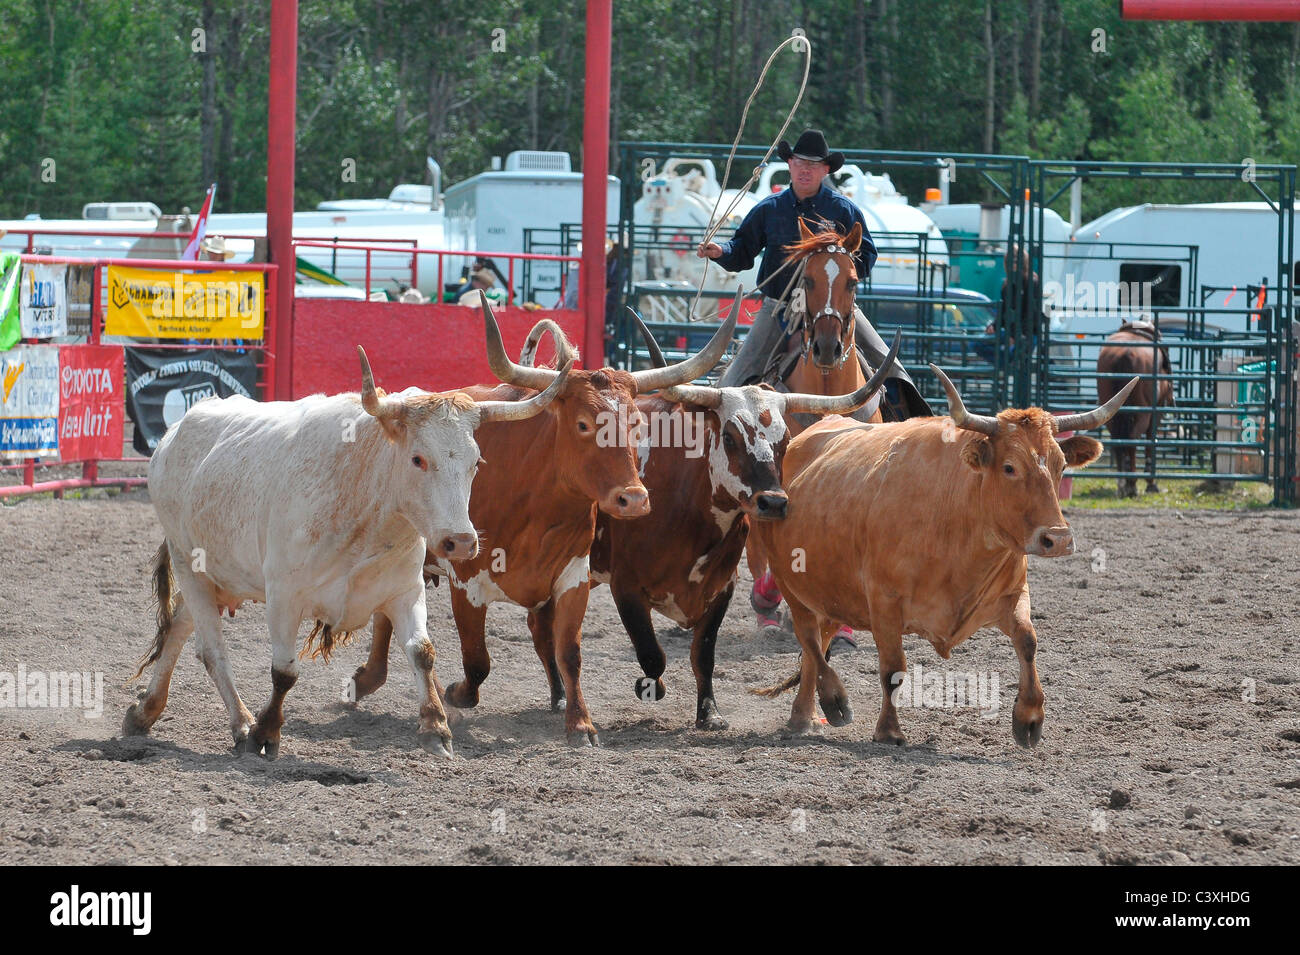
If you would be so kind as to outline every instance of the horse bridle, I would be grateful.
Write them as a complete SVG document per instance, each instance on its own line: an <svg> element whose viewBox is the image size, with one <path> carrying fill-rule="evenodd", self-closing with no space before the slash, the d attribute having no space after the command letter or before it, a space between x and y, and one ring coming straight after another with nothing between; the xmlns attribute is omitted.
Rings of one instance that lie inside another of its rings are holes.
<svg viewBox="0 0 1300 955"><path fill-rule="evenodd" d="M811 350L812 341L808 331L812 324L822 317L834 317L840 325L837 337L842 342L847 333L852 313L842 315L832 307L828 296L827 304L815 315L808 314L804 297L805 306L797 315L797 323L792 331L798 330L802 337L801 353L806 360ZM800 261L798 270L792 278L783 301L788 309L795 288L802 289L801 281L809 259L816 254L852 254L842 245L832 245L810 253ZM854 343L850 343L844 348L840 357L831 367L838 370L855 350Z"/></svg>

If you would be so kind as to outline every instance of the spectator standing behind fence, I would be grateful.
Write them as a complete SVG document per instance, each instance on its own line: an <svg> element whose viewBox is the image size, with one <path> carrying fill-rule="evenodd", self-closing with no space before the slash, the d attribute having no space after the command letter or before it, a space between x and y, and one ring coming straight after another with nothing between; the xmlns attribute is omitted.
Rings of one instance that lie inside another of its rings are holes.
<svg viewBox="0 0 1300 955"><path fill-rule="evenodd" d="M496 278L492 271L486 268L480 268L470 273L468 288L458 296L456 303L472 307L480 307L481 300L486 299L489 304L494 306L504 304L507 298L506 291L496 286Z"/></svg>

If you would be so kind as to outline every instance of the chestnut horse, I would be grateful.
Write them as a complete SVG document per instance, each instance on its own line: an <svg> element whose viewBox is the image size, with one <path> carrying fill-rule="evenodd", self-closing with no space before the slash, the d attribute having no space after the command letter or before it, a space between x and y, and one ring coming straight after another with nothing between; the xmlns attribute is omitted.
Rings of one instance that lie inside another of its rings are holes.
<svg viewBox="0 0 1300 955"><path fill-rule="evenodd" d="M785 247L787 263L795 265L799 279L790 291L786 305L787 327L791 329L791 351L796 344L800 352L792 367L784 354L778 361L773 382L792 392L822 395L850 394L865 384L870 373L855 344L855 294L858 281L853 255L861 245L862 227L857 222L846 236L833 229L814 233L802 218L798 219L800 240ZM746 546L747 561L754 580L751 602L764 628L776 624L767 614L776 610L781 598L756 535L749 535ZM852 416L865 422L882 422L879 395ZM786 421L792 438L818 419L813 415L788 415Z"/></svg>

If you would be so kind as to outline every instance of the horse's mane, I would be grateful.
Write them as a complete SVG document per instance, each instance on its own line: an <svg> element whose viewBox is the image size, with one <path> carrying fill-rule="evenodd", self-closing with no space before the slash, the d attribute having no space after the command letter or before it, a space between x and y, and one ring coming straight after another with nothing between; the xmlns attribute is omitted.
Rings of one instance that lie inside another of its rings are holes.
<svg viewBox="0 0 1300 955"><path fill-rule="evenodd" d="M826 231L816 232L811 235L784 246L784 250L796 258L804 258L816 252L825 251L828 247L838 245L842 246L846 240L846 236L841 235L836 229L827 229Z"/></svg>

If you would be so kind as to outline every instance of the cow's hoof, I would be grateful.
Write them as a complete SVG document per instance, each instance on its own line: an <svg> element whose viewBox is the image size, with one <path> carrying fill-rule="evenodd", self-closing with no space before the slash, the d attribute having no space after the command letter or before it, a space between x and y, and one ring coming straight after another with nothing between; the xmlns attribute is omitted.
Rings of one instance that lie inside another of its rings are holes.
<svg viewBox="0 0 1300 955"><path fill-rule="evenodd" d="M122 736L147 736L152 726L144 723L139 717L140 709L140 703L134 703L128 710L123 718Z"/></svg>
<svg viewBox="0 0 1300 955"><path fill-rule="evenodd" d="M1040 741L1042 729L1042 719L1024 722L1013 719L1013 734L1016 741L1021 747L1030 748L1037 746Z"/></svg>
<svg viewBox="0 0 1300 955"><path fill-rule="evenodd" d="M666 694L666 687L661 678L652 679L647 676L643 676L635 679L634 686L636 697L645 702L656 702L663 699Z"/></svg>
<svg viewBox="0 0 1300 955"><path fill-rule="evenodd" d="M446 689L446 700L451 706L461 709L467 709L475 707L478 701L477 689L469 689L463 681L458 681Z"/></svg>
<svg viewBox="0 0 1300 955"><path fill-rule="evenodd" d="M432 755L452 760L454 754L451 735L444 736L435 731L418 733L418 742L421 748Z"/></svg>
<svg viewBox="0 0 1300 955"><path fill-rule="evenodd" d="M695 724L697 729L711 731L719 731L728 729L729 725L714 708L710 706L698 715Z"/></svg>
<svg viewBox="0 0 1300 955"><path fill-rule="evenodd" d="M846 725L852 722L853 718L851 707L847 697L834 698L830 697L822 697L819 701L823 712L829 724L836 727Z"/></svg>
<svg viewBox="0 0 1300 955"><path fill-rule="evenodd" d="M892 727L878 727L873 734L873 742L892 744L899 746L906 746L906 739L899 729Z"/></svg>
<svg viewBox="0 0 1300 955"><path fill-rule="evenodd" d="M810 736L814 737L822 735L822 725L819 721L812 719L798 719L792 718L787 724L787 728L790 734L794 736Z"/></svg>
<svg viewBox="0 0 1300 955"><path fill-rule="evenodd" d="M572 747L580 749L599 747L600 744L598 734L594 729L590 730L579 729L567 732L568 744Z"/></svg>

